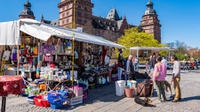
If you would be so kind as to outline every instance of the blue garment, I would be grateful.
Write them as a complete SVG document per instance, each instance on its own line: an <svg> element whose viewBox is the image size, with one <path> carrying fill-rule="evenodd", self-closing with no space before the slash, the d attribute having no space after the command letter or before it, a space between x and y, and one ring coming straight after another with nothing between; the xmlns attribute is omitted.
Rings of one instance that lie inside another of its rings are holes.
<svg viewBox="0 0 200 112"><path fill-rule="evenodd" d="M126 64L127 66L126 62L128 62L124 59L122 59L124 64L124 66L123 66L126 71Z"/></svg>

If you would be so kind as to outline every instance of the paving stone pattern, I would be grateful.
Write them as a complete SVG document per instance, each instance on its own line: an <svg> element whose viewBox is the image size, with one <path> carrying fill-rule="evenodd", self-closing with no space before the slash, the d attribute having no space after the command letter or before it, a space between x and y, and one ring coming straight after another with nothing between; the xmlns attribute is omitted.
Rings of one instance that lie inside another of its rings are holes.
<svg viewBox="0 0 200 112"><path fill-rule="evenodd" d="M197 70L193 71L184 71L182 72L181 83L182 99L183 98L180 102L174 103L170 102L166 102L162 103L157 100L155 95L152 99L153 103L157 106L155 107L144 107L135 103L133 98L126 98L125 96L121 96L121 97L115 95L115 83L111 83L108 85L98 88L89 91L89 95L87 99L86 100L85 99L83 104L78 105L74 106L65 105L60 109L52 109L48 107L49 108L38 107L34 105L31 105L27 103L26 97L17 97L13 95L10 95L7 99L6 112L67 112L119 112L200 112L200 70ZM167 75L167 79L170 83L171 76L172 75ZM170 93L167 93L167 97L169 97ZM1 102L1 97L0 100Z"/></svg>

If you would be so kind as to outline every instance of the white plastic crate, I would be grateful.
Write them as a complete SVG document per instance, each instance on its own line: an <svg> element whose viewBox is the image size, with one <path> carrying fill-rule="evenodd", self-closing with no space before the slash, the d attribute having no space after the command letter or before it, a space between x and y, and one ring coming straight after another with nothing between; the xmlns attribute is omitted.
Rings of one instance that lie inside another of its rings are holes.
<svg viewBox="0 0 200 112"><path fill-rule="evenodd" d="M83 95L82 95L69 99L69 105L74 105L81 104L83 101Z"/></svg>

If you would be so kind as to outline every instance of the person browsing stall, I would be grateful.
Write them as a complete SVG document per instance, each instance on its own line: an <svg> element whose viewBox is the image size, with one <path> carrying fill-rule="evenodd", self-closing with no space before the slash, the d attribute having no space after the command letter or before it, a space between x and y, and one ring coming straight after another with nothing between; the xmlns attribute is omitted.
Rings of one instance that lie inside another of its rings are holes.
<svg viewBox="0 0 200 112"><path fill-rule="evenodd" d="M133 63L132 62L133 56L131 55L129 55L128 59L126 65L127 63L126 70L126 71L128 75L128 80L135 80L134 71Z"/></svg>
<svg viewBox="0 0 200 112"><path fill-rule="evenodd" d="M162 58L163 57L158 56L156 59L157 63L155 65L153 75L153 80L155 83L157 91L158 99L161 101L166 101L167 100L165 94L164 88L164 84L166 76L167 71L166 68L165 64L164 64L161 62ZM161 98L161 94L163 99L163 100Z"/></svg>

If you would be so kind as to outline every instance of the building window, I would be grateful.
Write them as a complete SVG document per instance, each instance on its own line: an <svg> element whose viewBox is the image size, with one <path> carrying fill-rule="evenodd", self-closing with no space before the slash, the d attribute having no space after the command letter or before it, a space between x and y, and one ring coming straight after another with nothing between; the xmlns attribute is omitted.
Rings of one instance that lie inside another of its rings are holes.
<svg viewBox="0 0 200 112"><path fill-rule="evenodd" d="M64 7L63 5L62 10L65 10L65 6Z"/></svg>
<svg viewBox="0 0 200 112"><path fill-rule="evenodd" d="M87 17L89 15L85 14L84 13L84 17Z"/></svg>
<svg viewBox="0 0 200 112"><path fill-rule="evenodd" d="M77 22L80 23L83 21L80 19L78 19Z"/></svg>
<svg viewBox="0 0 200 112"><path fill-rule="evenodd" d="M84 20L84 23L87 23L87 20Z"/></svg>
<svg viewBox="0 0 200 112"><path fill-rule="evenodd" d="M83 9L86 11L89 9L86 7Z"/></svg>
<svg viewBox="0 0 200 112"><path fill-rule="evenodd" d="M66 23L70 22L69 21L69 19L66 19Z"/></svg>
<svg viewBox="0 0 200 112"><path fill-rule="evenodd" d="M99 36L100 36L100 32L101 31L97 30L96 35Z"/></svg>
<svg viewBox="0 0 200 112"><path fill-rule="evenodd" d="M65 23L63 19L62 22L63 25Z"/></svg>
<svg viewBox="0 0 200 112"><path fill-rule="evenodd" d="M67 10L69 7L69 5L67 5L66 8Z"/></svg>
<svg viewBox="0 0 200 112"><path fill-rule="evenodd" d="M80 16L81 16L81 12L77 12L77 15Z"/></svg>
<svg viewBox="0 0 200 112"><path fill-rule="evenodd" d="M69 12L66 12L66 16L70 15L69 14Z"/></svg>
<svg viewBox="0 0 200 112"><path fill-rule="evenodd" d="M78 8L81 9L81 5L78 5Z"/></svg>
<svg viewBox="0 0 200 112"><path fill-rule="evenodd" d="M65 13L63 13L62 16L63 18L65 15Z"/></svg>
<svg viewBox="0 0 200 112"><path fill-rule="evenodd" d="M110 30L110 27L108 25L107 29Z"/></svg>

